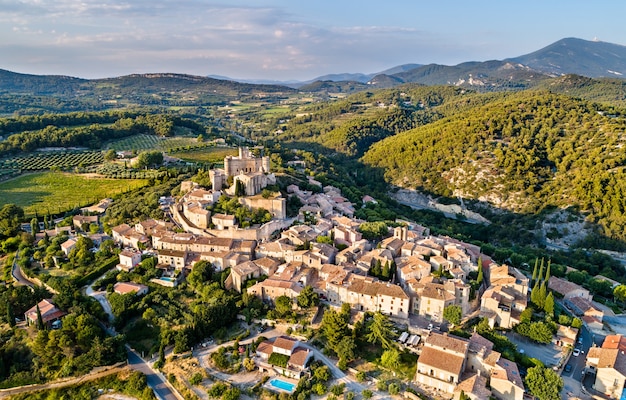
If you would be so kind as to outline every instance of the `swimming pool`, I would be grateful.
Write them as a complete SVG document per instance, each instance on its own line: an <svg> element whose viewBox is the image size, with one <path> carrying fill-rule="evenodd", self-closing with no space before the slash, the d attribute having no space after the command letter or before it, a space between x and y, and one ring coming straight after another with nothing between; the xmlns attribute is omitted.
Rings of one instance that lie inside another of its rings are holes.
<svg viewBox="0 0 626 400"><path fill-rule="evenodd" d="M274 387L288 392L292 394L296 387L296 385L295 384L288 382L282 380L278 378L275 378L271 380L270 379L269 384Z"/></svg>

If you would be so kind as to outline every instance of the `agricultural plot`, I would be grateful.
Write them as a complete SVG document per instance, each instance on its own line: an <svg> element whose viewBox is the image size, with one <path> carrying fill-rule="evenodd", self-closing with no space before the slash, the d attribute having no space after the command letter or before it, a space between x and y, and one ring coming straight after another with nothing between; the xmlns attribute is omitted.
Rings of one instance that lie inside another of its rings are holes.
<svg viewBox="0 0 626 400"><path fill-rule="evenodd" d="M119 180L104 178L93 178L76 174L53 172L39 172L25 175L0 183L0 207L12 203L24 208L27 216L41 215L49 213L57 214L65 211L95 203L103 198L117 195L148 184L148 179L135 179Z"/></svg>
<svg viewBox="0 0 626 400"><path fill-rule="evenodd" d="M83 152L65 152L43 153L36 153L21 157L15 157L0 161L0 171L12 170L33 171L37 171L53 169L67 169L79 166L85 166L102 163L104 159L102 151L85 151Z"/></svg>
<svg viewBox="0 0 626 400"><path fill-rule="evenodd" d="M118 151L126 151L157 150L168 151L172 149L198 145L197 139L192 137L167 137L167 138L151 135L139 134L141 135L136 135L112 142L106 148Z"/></svg>
<svg viewBox="0 0 626 400"><path fill-rule="evenodd" d="M177 152L175 156L186 162L207 163L222 164L225 157L229 155L234 156L238 155L238 149L228 148L209 147L209 148L198 150L193 150L181 152Z"/></svg>
<svg viewBox="0 0 626 400"><path fill-rule="evenodd" d="M86 172L93 173L109 178L116 179L145 179L156 178L165 173L155 170L136 170L127 168L125 165L119 162L109 162L99 165L92 166L86 169Z"/></svg>

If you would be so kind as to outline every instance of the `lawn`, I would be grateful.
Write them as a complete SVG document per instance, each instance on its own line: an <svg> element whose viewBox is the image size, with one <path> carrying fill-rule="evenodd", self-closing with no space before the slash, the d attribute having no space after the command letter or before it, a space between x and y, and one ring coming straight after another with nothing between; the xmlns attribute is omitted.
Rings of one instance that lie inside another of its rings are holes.
<svg viewBox="0 0 626 400"><path fill-rule="evenodd" d="M128 179L120 180L104 178L96 178L68 173L52 172L42 172L25 175L0 183L0 206L13 203L23 208L27 216L41 215L49 213L54 214L95 203L101 199L147 185L148 181L144 179Z"/></svg>

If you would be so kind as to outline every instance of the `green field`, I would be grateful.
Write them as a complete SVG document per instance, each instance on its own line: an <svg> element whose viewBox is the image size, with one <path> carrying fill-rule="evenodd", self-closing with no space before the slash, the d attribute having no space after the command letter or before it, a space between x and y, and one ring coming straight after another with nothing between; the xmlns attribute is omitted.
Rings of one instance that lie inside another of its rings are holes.
<svg viewBox="0 0 626 400"><path fill-rule="evenodd" d="M171 155L188 162L211 163L223 163L224 158L229 155L234 156L238 155L238 150L234 148L226 148L210 147L205 149L180 152L177 152Z"/></svg>
<svg viewBox="0 0 626 400"><path fill-rule="evenodd" d="M95 203L101 199L125 192L138 187L147 185L148 181L144 179L129 179L119 180L103 178L94 178L67 173L51 172L43 172L25 175L0 183L0 206L12 203L24 208L25 213L29 216L40 215L50 213L54 214Z"/></svg>

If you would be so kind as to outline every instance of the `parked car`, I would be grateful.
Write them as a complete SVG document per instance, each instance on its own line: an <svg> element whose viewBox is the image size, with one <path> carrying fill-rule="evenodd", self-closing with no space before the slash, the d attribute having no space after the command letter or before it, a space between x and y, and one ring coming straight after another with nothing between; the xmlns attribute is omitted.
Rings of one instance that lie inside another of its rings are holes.
<svg viewBox="0 0 626 400"><path fill-rule="evenodd" d="M583 339L584 338L580 337L578 339L578 344L581 345L583 344Z"/></svg>
<svg viewBox="0 0 626 400"><path fill-rule="evenodd" d="M572 355L575 357L579 356L580 352L580 349L577 348L573 351Z"/></svg>
<svg viewBox="0 0 626 400"><path fill-rule="evenodd" d="M572 368L572 365L571 364L567 364L564 369L564 372L571 372Z"/></svg>
<svg viewBox="0 0 626 400"><path fill-rule="evenodd" d="M432 331L433 327L433 325L434 324L430 323L427 328L429 331Z"/></svg>

